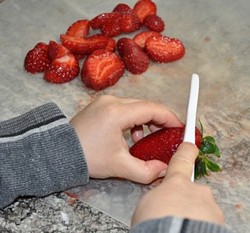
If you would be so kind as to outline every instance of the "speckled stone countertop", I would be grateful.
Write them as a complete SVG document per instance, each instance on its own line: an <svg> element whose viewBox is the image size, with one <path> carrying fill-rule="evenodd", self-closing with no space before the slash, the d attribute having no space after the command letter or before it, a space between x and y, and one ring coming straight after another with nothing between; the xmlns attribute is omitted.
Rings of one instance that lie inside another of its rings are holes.
<svg viewBox="0 0 250 233"><path fill-rule="evenodd" d="M152 62L149 69L144 74L137 76L127 72L116 85L99 92L87 89L79 78L63 85L53 85L44 81L41 74L31 75L25 72L23 68L23 61L27 51L40 41L59 40L59 35L64 32L71 23L79 19L90 19L102 12L107 12L113 9L115 3L111 0L102 1L98 0L85 1L77 0L69 1L63 0L59 1L39 0L27 1L0 0L0 120L8 119L50 101L56 102L69 118L84 107L93 99L101 95L110 94L122 97L144 98L164 103L176 112L184 122L191 73L199 73L201 82L198 113L198 117L202 121L206 134L214 136L219 144L222 156L219 162L224 170L195 182L207 184L212 188L215 198L224 211L227 225L233 230L240 233L250 232L250 181L249 177L250 163L249 159L250 127L250 2L246 0L233 1L215 0L186 1L178 0L156 0L159 15L166 21L166 28L163 34L181 39L186 46L186 56L179 61L168 64L157 64ZM94 189L92 180L85 190L87 194L78 200L63 193L56 194L43 198L33 198L19 199L6 209L0 212L0 232L124 232L129 232L129 227L125 219L111 217L101 211L102 203L96 201L95 197L105 189L105 183L100 182L100 186ZM129 0L124 2L132 6L136 1ZM132 210L128 213L124 211L125 217L129 218ZM123 185L122 181L118 181L117 189ZM144 189L134 184L133 188ZM119 204L124 204L122 199Z"/></svg>

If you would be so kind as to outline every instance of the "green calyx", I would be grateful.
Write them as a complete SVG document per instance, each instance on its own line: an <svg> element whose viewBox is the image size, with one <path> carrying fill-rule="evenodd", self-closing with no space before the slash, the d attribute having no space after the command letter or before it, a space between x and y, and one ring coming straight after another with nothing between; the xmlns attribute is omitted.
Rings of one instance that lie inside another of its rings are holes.
<svg viewBox="0 0 250 233"><path fill-rule="evenodd" d="M195 179L198 179L202 177L202 176L206 176L210 175L210 172L217 172L222 171L222 169L214 160L214 158L220 158L220 151L213 137L209 136L207 136L203 138L203 129L201 122L200 121L202 137L203 139L201 145L198 156L195 163Z"/></svg>

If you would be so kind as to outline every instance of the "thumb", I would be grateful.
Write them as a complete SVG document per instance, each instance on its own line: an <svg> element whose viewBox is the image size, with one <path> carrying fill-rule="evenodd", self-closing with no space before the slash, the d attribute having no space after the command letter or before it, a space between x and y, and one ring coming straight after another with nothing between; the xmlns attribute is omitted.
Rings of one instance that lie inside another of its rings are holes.
<svg viewBox="0 0 250 233"><path fill-rule="evenodd" d="M174 174L180 174L186 177L190 180L191 175L192 176L194 164L199 152L198 148L193 144L191 143L183 142L178 148L176 152L171 159L167 169L165 179L167 179L173 175Z"/></svg>

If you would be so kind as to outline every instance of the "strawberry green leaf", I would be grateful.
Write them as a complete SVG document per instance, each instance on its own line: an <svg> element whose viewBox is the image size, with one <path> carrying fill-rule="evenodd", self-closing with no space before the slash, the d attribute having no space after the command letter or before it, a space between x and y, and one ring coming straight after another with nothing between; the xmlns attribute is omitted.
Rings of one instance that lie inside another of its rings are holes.
<svg viewBox="0 0 250 233"><path fill-rule="evenodd" d="M216 156L216 157L220 157L220 151L213 137L209 136L207 136L203 138L202 144L200 149L206 154L212 154Z"/></svg>
<svg viewBox="0 0 250 233"><path fill-rule="evenodd" d="M205 156L204 161L208 169L213 172L217 172L222 170L220 166L216 163L210 160L206 157Z"/></svg>

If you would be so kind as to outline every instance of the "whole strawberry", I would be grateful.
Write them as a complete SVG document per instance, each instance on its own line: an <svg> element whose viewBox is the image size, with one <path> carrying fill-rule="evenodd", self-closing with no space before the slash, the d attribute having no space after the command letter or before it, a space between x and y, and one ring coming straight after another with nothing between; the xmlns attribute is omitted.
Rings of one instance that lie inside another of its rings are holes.
<svg viewBox="0 0 250 233"><path fill-rule="evenodd" d="M146 136L134 144L130 149L130 153L134 156L145 161L154 159L162 161L168 164L178 147L183 141L185 127L173 127L171 128L164 128L157 131ZM199 178L205 175L209 175L208 170L215 171L220 171L221 169L217 164L210 160L207 156L207 154L213 154L218 157L220 157L220 153L218 148L213 138L209 136L203 138L200 130L196 127L195 138L195 142L196 146L200 149L199 154L196 160L195 169L195 178Z"/></svg>

